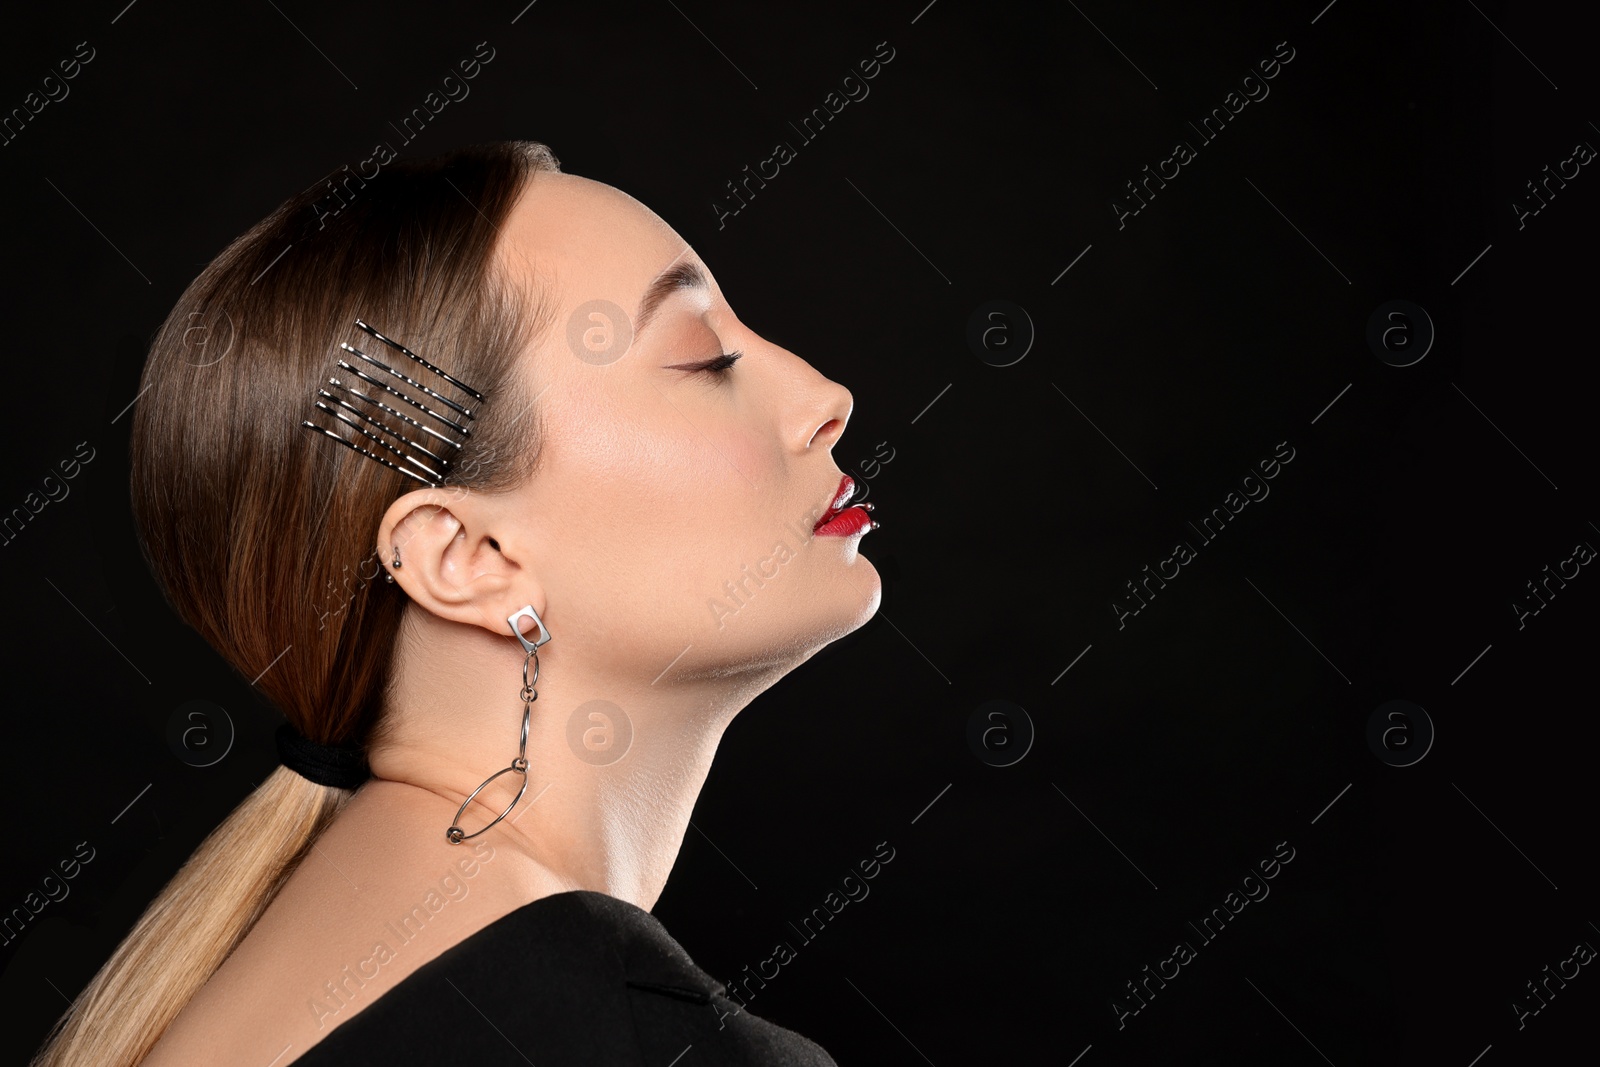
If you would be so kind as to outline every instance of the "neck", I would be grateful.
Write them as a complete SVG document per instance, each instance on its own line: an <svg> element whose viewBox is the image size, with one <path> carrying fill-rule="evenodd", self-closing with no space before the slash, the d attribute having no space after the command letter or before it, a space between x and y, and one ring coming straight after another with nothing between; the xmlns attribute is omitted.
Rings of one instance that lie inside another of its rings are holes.
<svg viewBox="0 0 1600 1067"><path fill-rule="evenodd" d="M416 629L386 713L389 733L368 755L374 778L357 796L381 818L402 818L427 855L449 857L479 841L510 851L519 861L518 895L527 900L571 889L593 889L650 911L664 887L724 730L735 714L794 665L786 663L673 681L688 668L660 672L671 656L638 670L605 668L609 662L550 644L542 647L529 726L526 789L508 816L462 845L449 845L444 836L462 802L491 774L509 766L518 753L523 706L519 693L524 654L513 642L492 640L484 630L436 621ZM502 774L480 792L459 819L463 832L474 835L504 810L523 785L522 774Z"/></svg>

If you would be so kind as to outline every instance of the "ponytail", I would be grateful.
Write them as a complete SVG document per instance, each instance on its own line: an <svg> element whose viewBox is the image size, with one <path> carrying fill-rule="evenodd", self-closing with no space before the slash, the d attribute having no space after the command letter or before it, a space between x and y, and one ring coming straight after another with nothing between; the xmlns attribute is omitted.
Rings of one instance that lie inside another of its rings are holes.
<svg viewBox="0 0 1600 1067"><path fill-rule="evenodd" d="M320 832L354 793L314 783L280 766L216 828L163 888L101 970L82 991L52 1033L52 1040L29 1067L135 1064L143 1059L170 1023L241 941Z"/></svg>

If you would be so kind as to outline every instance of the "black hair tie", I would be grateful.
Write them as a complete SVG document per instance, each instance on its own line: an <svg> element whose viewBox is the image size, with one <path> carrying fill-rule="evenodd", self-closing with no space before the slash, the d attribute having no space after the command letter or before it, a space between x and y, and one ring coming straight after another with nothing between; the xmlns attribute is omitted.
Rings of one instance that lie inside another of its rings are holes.
<svg viewBox="0 0 1600 1067"><path fill-rule="evenodd" d="M286 722L277 729L275 738L282 765L314 783L345 789L356 789L371 777L363 749L357 744L325 745L307 739Z"/></svg>

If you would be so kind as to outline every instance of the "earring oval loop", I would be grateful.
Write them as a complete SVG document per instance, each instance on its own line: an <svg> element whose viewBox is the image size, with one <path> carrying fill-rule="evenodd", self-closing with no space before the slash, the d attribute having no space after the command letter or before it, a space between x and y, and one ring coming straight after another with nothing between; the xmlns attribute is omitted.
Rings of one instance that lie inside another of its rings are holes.
<svg viewBox="0 0 1600 1067"><path fill-rule="evenodd" d="M519 745L519 758L525 761L531 714L531 700L538 695L534 693L532 698L524 698L524 713L522 721Z"/></svg>
<svg viewBox="0 0 1600 1067"><path fill-rule="evenodd" d="M490 776L463 802L452 825L447 829L446 836L450 843L457 844L480 835L498 823L514 808L525 792L527 785L526 760L518 760L524 765L520 768L514 765L503 769ZM508 773L519 773L523 775L523 781L516 796L497 817L480 830L470 834L464 834L459 826L459 820L472 800L485 788L497 778Z"/></svg>
<svg viewBox="0 0 1600 1067"><path fill-rule="evenodd" d="M525 660L523 668L523 685L520 696L525 702L537 699L537 693L534 687L537 682L540 666L536 649L529 652ZM528 666L531 659L534 670L531 680L528 674Z"/></svg>

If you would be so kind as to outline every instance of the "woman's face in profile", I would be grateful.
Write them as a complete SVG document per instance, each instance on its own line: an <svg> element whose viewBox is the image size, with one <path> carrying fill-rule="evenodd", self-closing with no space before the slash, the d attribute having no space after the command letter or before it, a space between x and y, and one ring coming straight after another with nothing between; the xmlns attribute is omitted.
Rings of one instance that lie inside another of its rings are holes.
<svg viewBox="0 0 1600 1067"><path fill-rule="evenodd" d="M551 626L594 667L610 667L646 685L669 666L679 679L741 665L792 664L865 623L878 608L882 583L873 565L856 551L862 534L813 536L813 527L835 501L843 475L830 454L852 410L851 392L738 320L708 267L668 225L632 197L610 186L563 173L537 175L502 230L500 263L526 291L541 294L552 310L548 328L530 354L529 393L540 408L544 432L540 470L509 499L523 566L544 596Z"/></svg>

